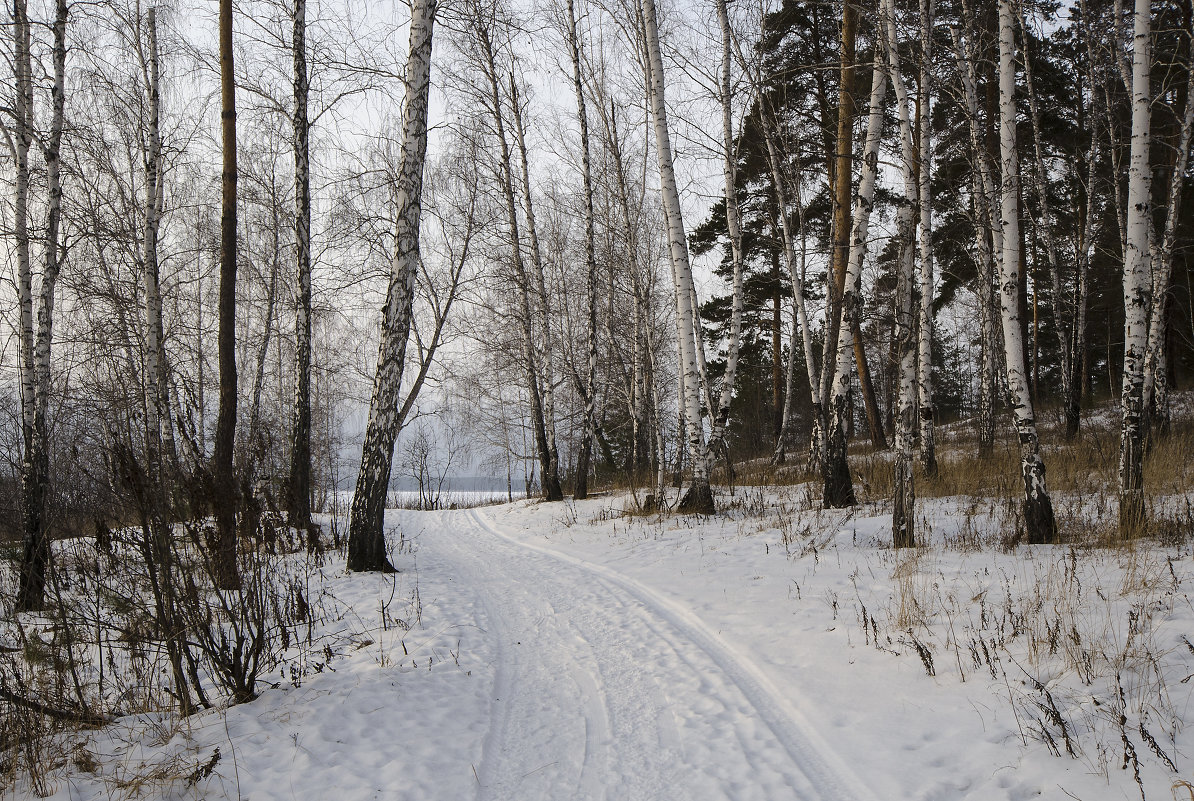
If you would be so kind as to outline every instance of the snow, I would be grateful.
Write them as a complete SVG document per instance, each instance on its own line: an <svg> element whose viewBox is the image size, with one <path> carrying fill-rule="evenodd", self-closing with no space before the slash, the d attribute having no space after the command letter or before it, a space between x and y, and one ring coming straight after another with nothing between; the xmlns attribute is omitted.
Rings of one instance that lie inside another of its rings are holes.
<svg viewBox="0 0 1194 801"><path fill-rule="evenodd" d="M814 509L800 486L719 495L723 512L711 518L626 516L629 497L609 496L553 505L528 501L477 509L390 512L398 576L347 574L335 559L314 571L322 606L311 651L287 664L255 702L200 713L184 721L144 713L92 734L63 736L47 782L52 798L356 799L873 799L1182 798L1179 780L1192 781L1191 738L1182 723L1191 701L1194 560L1189 549L1142 543L1134 548L998 547L1006 510L963 499L921 500L917 524L930 546L900 553L890 547L890 515L868 504L849 512ZM28 784L15 784L4 797L31 797Z"/></svg>

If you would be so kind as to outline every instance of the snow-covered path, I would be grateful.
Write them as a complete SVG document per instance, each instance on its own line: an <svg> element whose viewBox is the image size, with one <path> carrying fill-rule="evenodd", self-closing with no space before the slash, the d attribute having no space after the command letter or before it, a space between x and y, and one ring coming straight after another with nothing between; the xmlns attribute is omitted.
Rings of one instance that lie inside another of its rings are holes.
<svg viewBox="0 0 1194 801"><path fill-rule="evenodd" d="M476 593L485 619L477 622L496 646L497 662L492 712L477 776L479 799L532 801L558 799L827 799L856 799L868 796L812 735L748 659L731 651L693 616L624 576L516 541L502 534L482 511L442 512L427 528L419 546L421 567L453 576L459 592Z"/></svg>

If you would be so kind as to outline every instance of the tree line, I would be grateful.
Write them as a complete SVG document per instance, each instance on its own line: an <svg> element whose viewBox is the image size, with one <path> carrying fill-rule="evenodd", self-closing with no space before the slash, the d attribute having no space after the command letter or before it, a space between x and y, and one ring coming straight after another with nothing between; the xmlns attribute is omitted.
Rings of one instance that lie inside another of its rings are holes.
<svg viewBox="0 0 1194 801"><path fill-rule="evenodd" d="M147 519L158 566L169 573L171 521L212 518L207 548L216 587L239 588L238 546L265 513L306 532L316 511L339 511L340 490L352 489L346 537L350 570L389 570L382 519L403 433L435 417L466 436L485 468L554 501L614 482L630 486L643 509L666 506L668 485L687 477L679 511L714 512L713 473L747 457L797 463L820 480L826 507L854 506L851 440L894 451L893 543L915 544L915 478L938 474L935 427L946 417L971 419L976 451L990 455L1005 410L1019 450L1024 528L1030 543L1058 538L1037 427L1043 409L1060 408L1065 437L1076 437L1091 399L1118 396L1121 413L1120 533L1133 537L1145 528L1142 454L1170 426L1170 389L1188 375L1194 347L1190 292L1188 182L1194 13L1188 0L974 3L970 0L656 4L655 0L415 0L398 15L350 2L254 0L208 4L14 0L3 23L4 238L11 264L4 499L10 535L21 538L19 609L43 607L54 535Z"/></svg>

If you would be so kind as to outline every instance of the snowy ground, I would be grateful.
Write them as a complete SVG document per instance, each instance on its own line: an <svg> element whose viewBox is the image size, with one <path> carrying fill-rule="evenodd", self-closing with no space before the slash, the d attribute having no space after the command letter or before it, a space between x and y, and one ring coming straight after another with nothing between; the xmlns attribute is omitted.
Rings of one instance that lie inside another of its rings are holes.
<svg viewBox="0 0 1194 801"><path fill-rule="evenodd" d="M905 553L889 549L890 518L864 505L850 514L815 510L798 487L741 491L715 519L625 517L626 497L437 512L393 512L388 519L404 537L399 576L347 575L335 561L322 567L322 648L289 665L254 703L200 714L183 723L140 716L61 747L46 786L54 798L355 799L807 799L1161 799L1194 797L1179 783L1194 780L1194 740L1181 725L1191 713L1194 562L1188 547L1074 550L1066 546L998 550L1002 511L955 499L921 504L933 546ZM30 787L9 787L8 797L25 798Z"/></svg>

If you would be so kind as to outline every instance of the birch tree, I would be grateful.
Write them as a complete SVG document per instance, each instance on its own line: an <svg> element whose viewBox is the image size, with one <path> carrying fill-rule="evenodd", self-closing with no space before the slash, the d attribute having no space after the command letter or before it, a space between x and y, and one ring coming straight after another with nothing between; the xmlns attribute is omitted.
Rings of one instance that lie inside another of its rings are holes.
<svg viewBox="0 0 1194 801"><path fill-rule="evenodd" d="M427 126L433 29L437 7L436 0L414 0L411 11L409 51L405 74L406 92L401 121L401 159L397 179L393 261L382 318L378 358L361 461L349 520L348 570L394 572L385 550L384 519L385 499L390 480L398 420L397 407L411 322L413 294L420 259L419 240L423 168L427 144Z"/></svg>
<svg viewBox="0 0 1194 801"><path fill-rule="evenodd" d="M541 351L536 338L534 325L537 318L547 323L532 301L532 278L523 254L522 229L516 194L516 183L503 94L506 77L499 69L497 47L492 35L496 24L496 11L474 2L469 9L469 28L476 51L473 55L484 80L484 87L477 90L480 100L492 122L492 136L497 145L496 179L506 215L507 240L518 305L517 322L521 339L522 368L530 406L532 434L539 462L543 498L549 501L562 500L563 496L558 476L558 451L555 446L554 422L550 423L544 399L544 385L550 383L541 376L540 363Z"/></svg>
<svg viewBox="0 0 1194 801"><path fill-rule="evenodd" d="M1152 432L1167 432L1170 420L1165 345L1169 314L1167 310L1181 208L1182 192L1188 166L1192 130L1194 126L1194 15L1187 15L1186 22L1190 26L1185 32L1189 50L1186 63L1185 105L1181 113L1176 143L1176 153L1167 193L1168 205L1163 232L1159 246L1154 242L1155 256L1152 260L1152 300L1148 329L1148 338L1145 352L1143 401L1146 418L1145 437Z"/></svg>
<svg viewBox="0 0 1194 801"><path fill-rule="evenodd" d="M50 480L48 416L51 385L51 356L57 283L64 259L60 239L62 207L61 150L64 131L67 0L56 0L53 24L51 114L48 131L41 143L45 169L47 204L41 282L37 299L37 328L34 334L32 273L29 230L30 150L34 137L33 98L33 77L28 10L26 0L15 0L13 17L15 89L16 93L14 134L17 175L15 183L15 236L18 253L18 299L20 319L20 353L23 444L22 479L24 546L16 608L24 611L40 610L44 604L46 575L52 558L47 513Z"/></svg>
<svg viewBox="0 0 1194 801"><path fill-rule="evenodd" d="M1145 352L1148 341L1148 317L1150 297L1151 245L1151 169L1149 161L1151 104L1150 79L1150 0L1137 0L1134 15L1132 67L1132 119L1128 181L1127 223L1123 282L1125 325L1122 393L1121 397L1122 425L1119 476L1119 530L1121 538L1129 538L1141 533L1145 522L1142 467L1144 435L1144 384Z"/></svg>
<svg viewBox="0 0 1194 801"><path fill-rule="evenodd" d="M884 65L884 49L880 46L875 46L868 119L860 180L854 197L849 257L842 298L842 325L833 365L831 405L827 411L829 421L826 456L822 469L824 485L823 504L831 509L854 505L855 499L852 480L847 459L846 423L853 351L853 321L859 314L862 269L866 254L869 225L878 173L884 99L886 94L887 77Z"/></svg>
<svg viewBox="0 0 1194 801"><path fill-rule="evenodd" d="M748 59L735 37L737 57L750 81L751 89L760 108L758 124L764 138L767 167L770 174L776 209L783 210L778 215L784 259L793 293L792 321L782 415L772 457L772 464L785 463L794 399L796 353L802 353L809 388L812 419L807 465L810 472L823 468L827 425L822 376L814 352L815 344L805 292L804 204L800 195L799 181L792 182L798 221L798 232L794 231L790 221L788 180L782 168L777 113L764 88L765 79L762 59ZM852 55L842 59L842 79L852 88L840 98L839 118L845 126L845 132L839 126L839 141L852 142L852 123L844 123L846 115L853 119L854 107L852 90L854 65ZM850 181L840 187L845 194L844 200L835 200L835 233L839 224L848 229ZM843 49L852 53L856 15L848 5L843 18ZM839 149L837 168L849 176L852 144L846 144L844 157ZM737 265L741 265L741 225L735 192L734 208L735 226L739 229ZM840 322L832 308L828 313L829 335L833 336L833 327ZM842 237L846 241L842 264L848 261L848 231ZM797 259L796 246L797 237L801 243L801 258ZM731 202L727 199L727 224L729 220ZM725 159L730 160L731 151L726 148ZM830 282L831 292L836 290L836 283ZM843 214L838 211L843 205L846 209ZM838 258L836 242L834 259ZM736 163L729 165L736 171Z"/></svg>
<svg viewBox="0 0 1194 801"><path fill-rule="evenodd" d="M641 0L644 33L646 93L652 120L672 269L677 317L677 330L681 399L687 444L693 467L691 483L680 503L680 510L707 513L715 509L709 481L701 409L701 383L698 365L692 286L693 280L675 172L665 100L665 84L656 10L654 0Z"/></svg>
<svg viewBox="0 0 1194 801"><path fill-rule="evenodd" d="M975 22L968 3L963 2L963 21L968 34L964 41L956 30L951 31L959 77L962 85L965 113L973 162L970 193L972 204L978 279L977 298L980 315L980 359L978 421L978 448L980 456L989 456L994 449L996 388L999 363L999 340L996 328L994 287L997 261L1002 253L1003 232L1000 222L1000 207L995 165L984 142L977 90L976 67L978 56L974 42Z"/></svg>
<svg viewBox="0 0 1194 801"><path fill-rule="evenodd" d="M522 102L517 79L512 68L508 75L511 116L516 147L519 155L524 221L529 250L532 286L541 323L539 330L539 350L537 362L542 379L539 385L543 408L542 412L547 458L541 478L545 499L553 501L563 497L559 479L560 465L556 425L555 374L556 351L551 323L552 311L552 296L548 291L545 262L543 258L535 212Z"/></svg>
<svg viewBox="0 0 1194 801"><path fill-rule="evenodd" d="M918 393L923 395L925 378L918 363L924 356L925 321L923 308L918 321L914 301L915 290L916 228L920 224L922 267L921 292L924 288L923 274L925 249L923 239L928 233L926 220L927 198L920 193L927 191L925 150L917 151L911 120L910 101L903 79L898 44L893 0L881 0L881 23L884 30L882 39L896 100L901 158L900 163L904 197L897 211L898 256L896 302L896 350L898 361L897 396L895 416L895 460L893 516L893 546L910 547L915 544L915 494L912 464L912 447L916 426L915 413ZM927 144L922 127L919 144L923 149ZM922 66L922 91L927 76ZM922 308L927 299L921 297ZM915 175L919 165L920 176Z"/></svg>
<svg viewBox="0 0 1194 801"><path fill-rule="evenodd" d="M156 8L149 8L146 17L147 39L147 58L142 58L142 67L148 98L148 126L145 149L145 188L142 265L145 297L145 324L146 338L145 373L147 421L146 428L148 438L147 463L149 475L160 481L163 453L163 443L170 430L170 407L164 346L158 248L159 232L164 205L164 174L162 160L162 140L160 128L160 76Z"/></svg>
<svg viewBox="0 0 1194 801"><path fill-rule="evenodd" d="M304 527L310 523L311 421L310 382L311 362L311 201L309 142L310 128L308 109L309 82L306 45L306 0L294 0L292 18L293 102L292 124L294 157L295 241L295 378L289 479L287 485L287 510L290 526Z"/></svg>
<svg viewBox="0 0 1194 801"><path fill-rule="evenodd" d="M1041 457L1033 406L1024 356L1022 322L1020 318L1020 255L1021 241L1019 227L1020 182L1016 135L1014 16L1010 0L999 0L999 121L1002 182L1001 201L1000 306L1003 332L1007 383L1020 447L1021 473L1024 491L1023 516L1028 542L1037 544L1056 541L1056 530L1052 505L1045 483L1045 464Z"/></svg>
<svg viewBox="0 0 1194 801"><path fill-rule="evenodd" d="M598 353L597 332L597 268L595 246L593 183L591 169L590 140L584 88L581 70L580 40L578 34L573 0L566 0L568 47L572 63L573 88L575 93L580 137L584 206L585 261L587 284L587 319L588 371L584 392L584 430L577 465L574 495L578 500L588 496L588 470L596 424L595 406Z"/></svg>
<svg viewBox="0 0 1194 801"><path fill-rule="evenodd" d="M920 66L917 127L920 133L917 148L919 159L918 189L919 213L919 253L920 257L917 371L917 384L919 415L919 457L926 475L931 478L936 477L938 469L935 445L935 421L932 360L934 277L932 237L932 206L929 195L932 161L930 116L931 86L930 60L932 53L933 23L935 0L920 0L921 62Z"/></svg>

